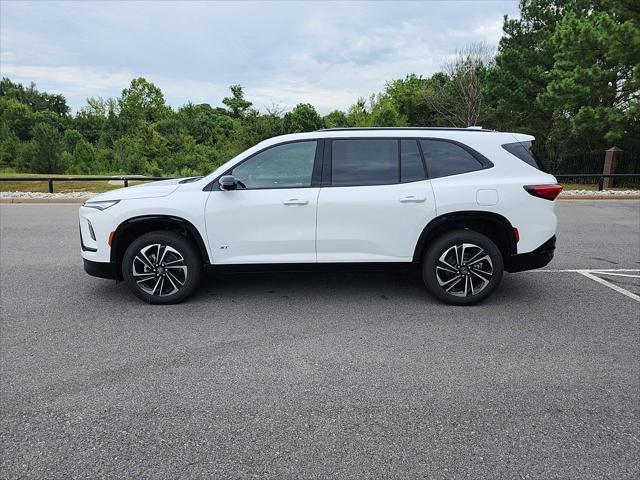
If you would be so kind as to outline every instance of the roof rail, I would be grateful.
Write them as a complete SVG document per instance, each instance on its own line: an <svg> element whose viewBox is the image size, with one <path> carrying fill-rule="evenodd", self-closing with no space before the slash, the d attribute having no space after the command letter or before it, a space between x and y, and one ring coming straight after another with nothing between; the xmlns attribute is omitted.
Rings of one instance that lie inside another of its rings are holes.
<svg viewBox="0 0 640 480"><path fill-rule="evenodd" d="M380 130L414 130L437 131L454 131L477 132L496 132L493 130L484 129L480 127L468 127L464 128L456 127L350 127L348 128L332 128L320 129L316 131L357 131Z"/></svg>

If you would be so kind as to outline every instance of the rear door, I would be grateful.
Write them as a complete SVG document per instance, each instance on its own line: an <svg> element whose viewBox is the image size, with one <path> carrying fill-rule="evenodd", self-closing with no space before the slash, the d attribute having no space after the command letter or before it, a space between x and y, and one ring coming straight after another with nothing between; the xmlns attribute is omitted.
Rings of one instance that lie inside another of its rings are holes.
<svg viewBox="0 0 640 480"><path fill-rule="evenodd" d="M317 227L317 262L407 262L412 260L415 247L422 230L436 214L434 196L417 140L413 139L381 138L361 138L357 139L335 139L325 141L325 156L323 164L323 183L318 200Z"/></svg>

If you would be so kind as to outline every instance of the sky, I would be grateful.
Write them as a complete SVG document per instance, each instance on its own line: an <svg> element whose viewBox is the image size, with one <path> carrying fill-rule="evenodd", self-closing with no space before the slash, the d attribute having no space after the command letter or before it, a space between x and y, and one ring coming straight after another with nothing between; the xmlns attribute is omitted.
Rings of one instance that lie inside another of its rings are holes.
<svg viewBox="0 0 640 480"><path fill-rule="evenodd" d="M413 73L427 77L435 72L460 49L474 42L484 42L495 48L501 36L504 15L518 17L517 0L506 1L332 2L145 2L24 2L0 0L0 74L17 83L35 82L39 90L63 94L74 111L84 105L87 96L117 97L133 78L142 76L161 88L169 105L177 107L189 101L219 106L230 84L242 84L247 98L261 111L274 103L289 110L298 103L312 103L321 113L347 108L358 98L382 91L386 82Z"/></svg>

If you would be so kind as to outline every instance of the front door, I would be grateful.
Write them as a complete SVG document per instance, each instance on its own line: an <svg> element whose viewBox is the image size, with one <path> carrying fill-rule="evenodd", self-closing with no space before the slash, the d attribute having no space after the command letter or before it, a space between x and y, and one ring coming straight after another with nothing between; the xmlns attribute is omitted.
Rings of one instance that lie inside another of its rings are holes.
<svg viewBox="0 0 640 480"><path fill-rule="evenodd" d="M214 264L308 263L316 262L315 236L316 222L316 210L319 188L311 185L318 141L301 141L277 145L257 153L234 167L228 174L233 175L237 183L237 189L228 191L214 188L209 197L205 209L207 233Z"/></svg>

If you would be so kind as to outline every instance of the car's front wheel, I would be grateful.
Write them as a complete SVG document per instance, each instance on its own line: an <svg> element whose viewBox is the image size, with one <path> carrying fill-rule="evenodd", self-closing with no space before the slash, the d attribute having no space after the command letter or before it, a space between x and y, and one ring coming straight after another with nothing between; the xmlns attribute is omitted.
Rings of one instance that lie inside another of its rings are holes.
<svg viewBox="0 0 640 480"><path fill-rule="evenodd" d="M491 294L497 287L502 279L503 271L503 259L500 251L493 241L486 236L477 232L468 230L458 230L446 234L440 237L430 246L423 259L423 279L430 292L440 299L447 303L455 305L472 305L482 300Z"/></svg>
<svg viewBox="0 0 640 480"><path fill-rule="evenodd" d="M181 302L196 289L201 279L202 267L199 255L195 247L189 239L169 231L158 231L145 234L134 240L125 251L122 262L122 274L127 285L135 295L143 300L153 304L169 304Z"/></svg>

